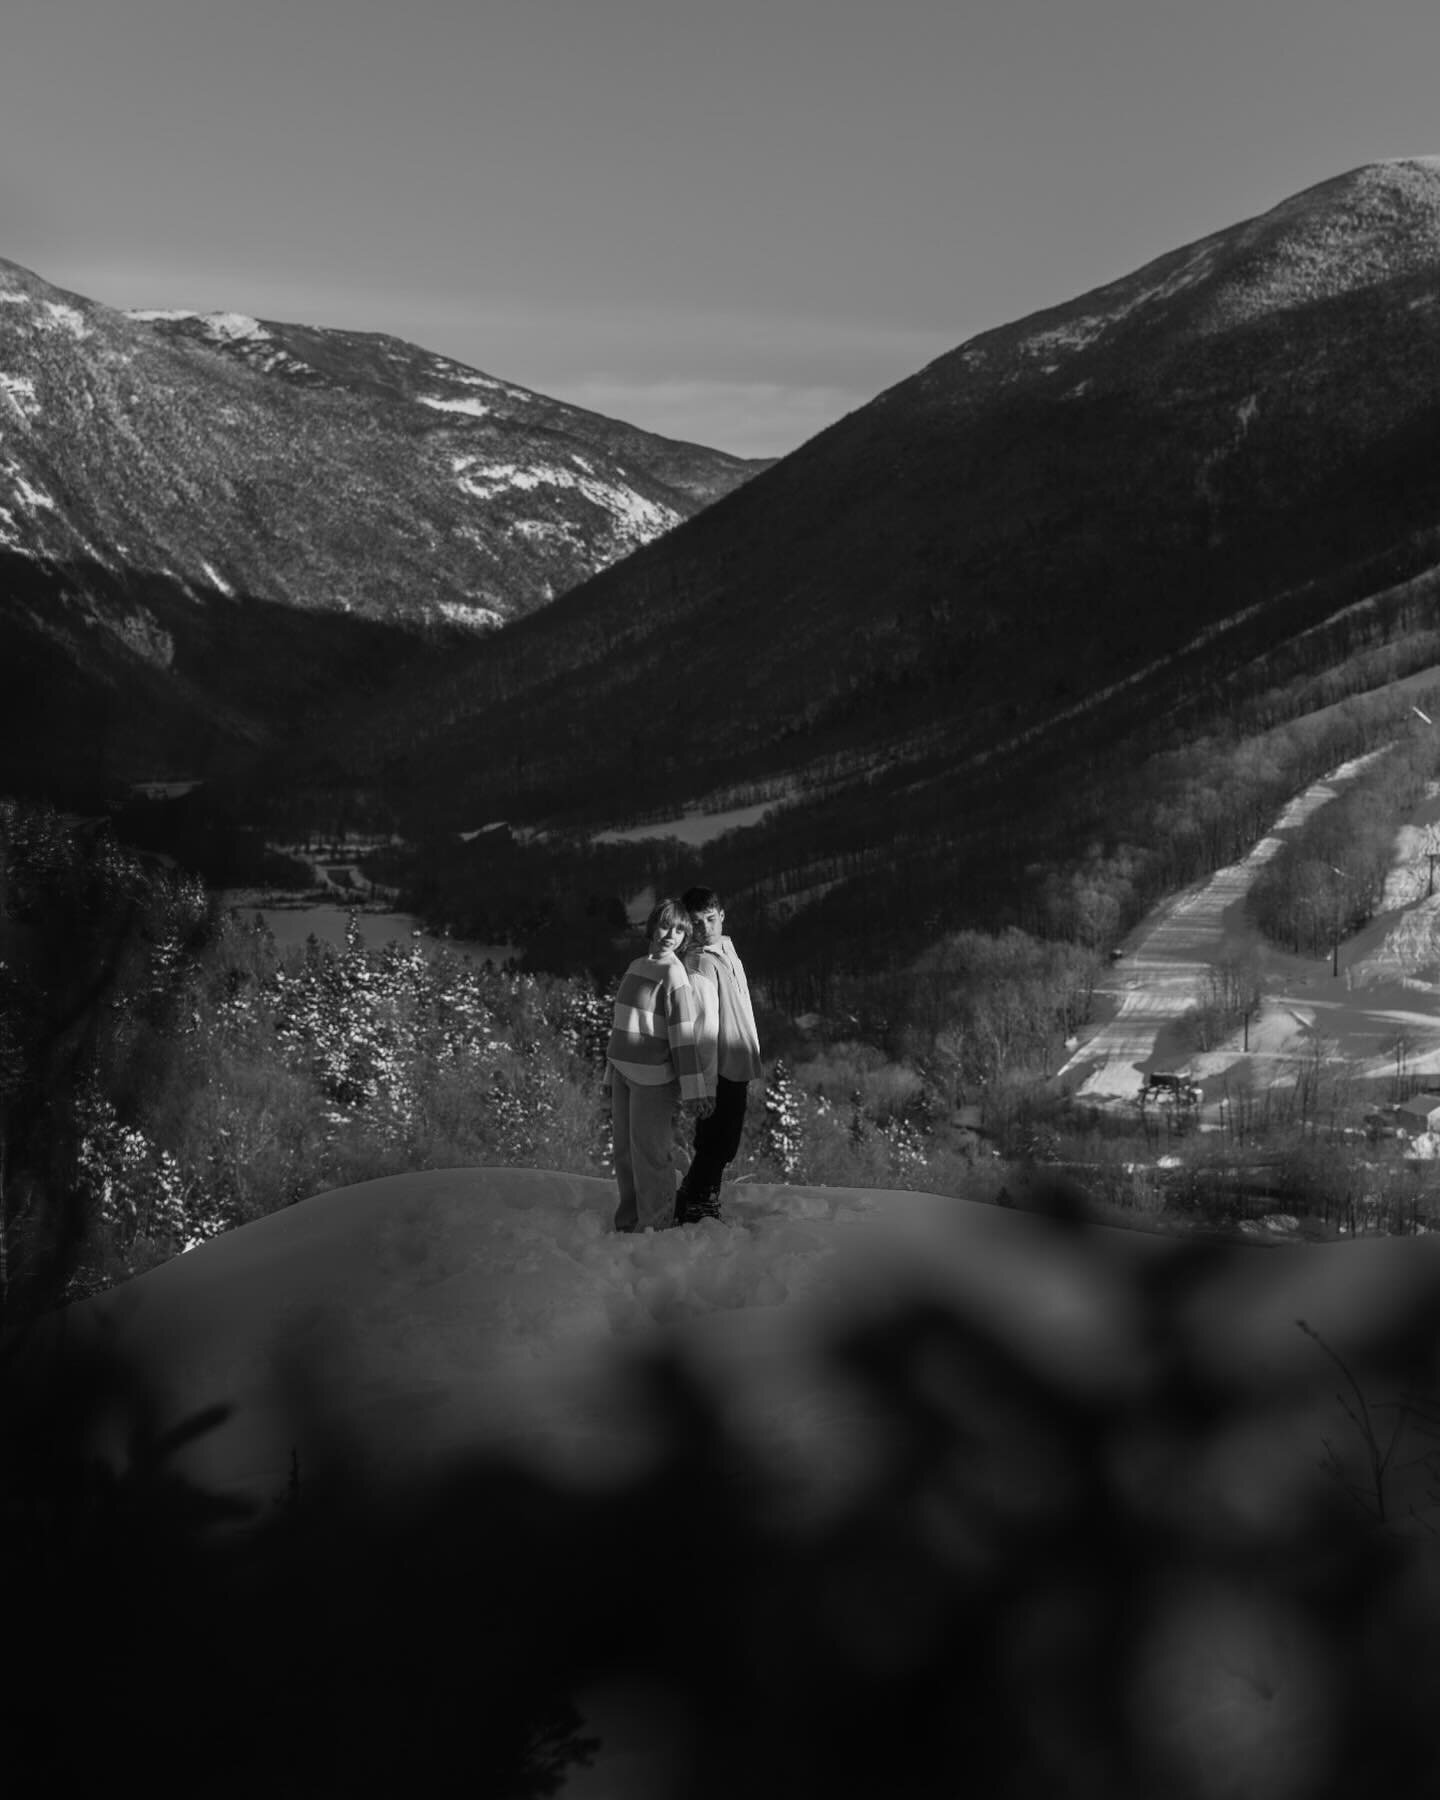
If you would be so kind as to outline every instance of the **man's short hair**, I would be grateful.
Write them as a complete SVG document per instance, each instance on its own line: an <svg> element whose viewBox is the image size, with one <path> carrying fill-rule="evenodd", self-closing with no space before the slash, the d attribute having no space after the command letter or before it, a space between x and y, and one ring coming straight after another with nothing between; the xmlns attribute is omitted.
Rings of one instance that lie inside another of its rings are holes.
<svg viewBox="0 0 1440 1800"><path fill-rule="evenodd" d="M713 907L719 908L721 904L720 897L713 889L697 885L686 889L681 898L683 904L689 913L693 915Z"/></svg>

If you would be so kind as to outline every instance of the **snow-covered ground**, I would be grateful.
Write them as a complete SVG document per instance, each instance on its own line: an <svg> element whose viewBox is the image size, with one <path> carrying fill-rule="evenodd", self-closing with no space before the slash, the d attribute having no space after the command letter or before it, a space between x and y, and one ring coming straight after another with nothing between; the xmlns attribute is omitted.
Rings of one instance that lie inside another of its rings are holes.
<svg viewBox="0 0 1440 1800"><path fill-rule="evenodd" d="M1294 1080L1297 1065L1316 1052L1364 1079L1395 1074L1398 1051L1407 1076L1440 1075L1440 894L1430 896L1430 852L1440 853L1440 797L1398 832L1382 911L1364 930L1339 945L1338 961L1293 956L1265 942L1247 915L1247 895L1259 872L1289 836L1366 765L1363 757L1333 771L1292 801L1246 858L1161 904L1127 940L1107 990L1119 1003L1115 1016L1082 1040L1058 1075L1068 1092L1099 1103L1134 1103L1146 1072L1179 1070L1201 1084L1207 1102L1201 1117L1214 1120L1225 1087L1257 1089ZM1247 958L1261 971L1264 1003L1246 1033L1238 1029L1224 1046L1205 1053L1186 1050L1177 1027L1200 998L1210 969Z"/></svg>
<svg viewBox="0 0 1440 1800"><path fill-rule="evenodd" d="M698 809L688 810L667 820L626 828L609 829L595 833L593 841L601 843L638 841L649 838L673 837L691 846L699 846L709 842L726 832L756 823L770 812L778 802L771 800L715 812L705 812Z"/></svg>
<svg viewBox="0 0 1440 1800"><path fill-rule="evenodd" d="M407 941L418 929L428 944L441 944L481 962L488 959L500 966L521 953L513 946L437 936L424 930L416 916L402 912L365 910L362 905L363 895L357 890L354 907L303 900L296 902L257 890L231 890L222 895L226 905L239 913L244 920L263 918L281 950L301 947L312 934L322 943L338 948L345 945L349 919L354 912L363 943L372 951L394 941Z"/></svg>
<svg viewBox="0 0 1440 1800"><path fill-rule="evenodd" d="M136 1374L144 1417L116 1408L99 1440L114 1463L209 1406L224 1408L209 1430L178 1433L170 1466L211 1490L267 1502L283 1495L293 1467L312 1483L338 1454L346 1481L375 1492L425 1479L475 1451L495 1451L576 1492L615 1493L656 1464L659 1426L632 1384L634 1354L678 1345L718 1397L737 1434L781 1479L793 1505L822 1520L842 1510L886 1452L892 1424L819 1346L826 1330L883 1314L892 1299L938 1300L1012 1348L1039 1381L1085 1402L1140 1394L1149 1375L1136 1277L1186 1253L1177 1241L1102 1228L1069 1229L1045 1216L924 1194L756 1185L727 1191L727 1220L660 1234L614 1235L612 1182L546 1171L467 1169L401 1175L315 1197L208 1243L146 1275L56 1314L31 1345L101 1346ZM1440 1279L1440 1242L1422 1237L1221 1252L1202 1289L1170 1292L1167 1318L1183 1300L1197 1364L1254 1409L1245 1428L1218 1442L1188 1503L1203 1508L1207 1531L1244 1532L1292 1517L1300 1495L1335 1483L1319 1466L1327 1438L1364 1475L1357 1434L1337 1398L1335 1373L1297 1318L1347 1358ZM1237 1614L1226 1597L1173 1616L1174 1681L1152 1681L1145 1704L1203 1777L1194 1793L1304 1793L1304 1784L1252 1787L1244 1776L1251 1760L1309 1769L1325 1747L1323 1683L1287 1616ZM626 1800L667 1791L654 1709L604 1692L580 1696L603 1747L594 1765L569 1777L568 1800ZM949 1365L936 1364L934 1401L984 1423L962 1458L981 1484L1004 1473L1008 1508L1054 1505L1050 1462L1029 1442L1007 1458L1008 1413L985 1395L951 1391ZM652 1546L619 1545L643 1582ZM1146 1463L1133 1478L1157 1482L1163 1465Z"/></svg>
<svg viewBox="0 0 1440 1800"><path fill-rule="evenodd" d="M372 1482L403 1484L475 1443L506 1450L577 1483L607 1485L646 1459L646 1427L615 1402L614 1379L627 1352L661 1338L679 1339L727 1386L743 1427L823 1503L850 1478L860 1413L842 1383L830 1390L806 1355L821 1328L910 1292L940 1298L1007 1335L1081 1387L1122 1377L1136 1320L1114 1302L1093 1250L1098 1244L1118 1283L1137 1262L1184 1253L1177 1239L1095 1226L1084 1244L1043 1214L915 1192L741 1183L725 1188L725 1221L630 1237L613 1232L614 1182L596 1177L528 1169L464 1168L388 1177L317 1196L224 1235L58 1315L72 1345L99 1337L121 1351L158 1400L158 1417L179 1419L221 1398L233 1408L225 1423L182 1448L177 1466L216 1491L268 1502L284 1492L294 1451L312 1469L346 1436ZM1440 1243L1406 1237L1264 1250L1235 1246L1229 1279L1210 1299L1215 1355L1249 1378L1295 1373L1314 1354L1292 1339L1296 1307L1338 1344L1361 1336L1419 1281L1440 1275ZM324 1413L309 1412L299 1381L320 1383Z"/></svg>

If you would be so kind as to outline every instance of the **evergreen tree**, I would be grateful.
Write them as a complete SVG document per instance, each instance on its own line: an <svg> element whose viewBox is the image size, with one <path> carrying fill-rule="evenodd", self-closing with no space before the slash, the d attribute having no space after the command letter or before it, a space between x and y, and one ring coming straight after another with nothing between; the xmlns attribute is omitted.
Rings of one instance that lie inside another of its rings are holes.
<svg viewBox="0 0 1440 1800"><path fill-rule="evenodd" d="M857 1087L850 1095L850 1109L849 1136L852 1149L857 1152L862 1150L870 1134L870 1123L865 1114L863 1094Z"/></svg>
<svg viewBox="0 0 1440 1800"><path fill-rule="evenodd" d="M803 1155L803 1121L801 1092L784 1059L780 1058L775 1063L765 1090L761 1144L763 1153L780 1171L785 1180L791 1180L800 1172Z"/></svg>
<svg viewBox="0 0 1440 1800"><path fill-rule="evenodd" d="M893 1172L903 1180L908 1180L926 1167L925 1143L922 1131L912 1119L898 1115L891 1118L882 1129L887 1143Z"/></svg>

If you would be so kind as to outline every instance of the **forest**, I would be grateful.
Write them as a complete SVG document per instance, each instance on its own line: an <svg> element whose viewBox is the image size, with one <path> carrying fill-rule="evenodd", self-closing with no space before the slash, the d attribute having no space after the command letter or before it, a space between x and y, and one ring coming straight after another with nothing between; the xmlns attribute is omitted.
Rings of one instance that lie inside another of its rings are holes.
<svg viewBox="0 0 1440 1800"><path fill-rule="evenodd" d="M500 968L420 937L369 949L352 917L346 943L281 950L262 920L246 922L172 859L121 842L109 827L13 800L0 806L0 1297L19 1316L113 1283L308 1195L405 1170L499 1163L608 1175L612 1167L603 1065L614 982L635 946L619 896L593 893L533 936L523 961ZM1108 1114L1067 1099L1052 1074L1094 1015L1106 951L1155 872L1138 851L1046 873L1038 885L1046 933L944 929L904 964L829 974L824 1013L796 1006L815 991L766 956L766 936L730 920L752 971L767 1068L735 1170L747 1179L869 1187L913 1187L993 1202L1037 1168L1070 1172L1096 1215L1160 1230L1183 1224L1227 1228L1283 1210L1318 1232L1415 1229L1434 1215L1430 1182L1399 1153L1356 1130L1379 1099L1405 1097L1364 1092L1318 1056L1267 1094L1235 1094L1224 1132L1198 1137L1175 1120ZM1257 913L1275 941L1318 955L1376 907L1395 824L1436 773L1435 734L1419 729L1374 752L1359 785L1317 813L1256 890ZM1388 724L1339 709L1326 730L1295 731L1233 760L1208 839L1193 831L1189 867L1221 856L1295 769L1368 744ZM1191 1027L1197 1048L1240 1028L1263 998L1254 969L1222 968L1196 998ZM613 874L639 863L655 885L682 885L684 845L613 846ZM518 867L554 867L521 840L504 834Z"/></svg>
<svg viewBox="0 0 1440 1800"><path fill-rule="evenodd" d="M458 936L523 944L530 969L599 975L609 954L612 924L635 893L679 891L698 879L722 892L748 965L768 982L776 1005L792 1013L836 1011L857 982L894 983L949 930L1008 931L1106 952L1162 897L1245 855L1295 793L1340 764L1412 737L1420 730L1412 704L1440 717L1435 684L1395 685L1434 652L1428 642L1361 655L1347 678L1285 672L1281 685L1254 692L1224 723L1193 731L1172 718L1120 743L1076 733L1063 746L1041 745L992 774L983 767L918 785L909 765L889 777L882 770L837 801L798 796L755 825L723 834L699 850L672 837L602 843L582 829L531 829L499 821L464 836L438 831L376 857L369 871L395 889L406 907Z"/></svg>
<svg viewBox="0 0 1440 1800"><path fill-rule="evenodd" d="M191 873L119 843L107 828L78 828L47 808L0 801L0 1174L0 1295L19 1315L106 1286L308 1195L402 1170L490 1164L611 1172L608 1102L601 1087L611 996L588 978L501 969L420 939L368 949L352 916L345 946L280 951L267 927L226 911ZM975 1159L972 1140L948 1150L936 1097L921 1076L862 1043L811 1045L808 1086L796 1079L782 1051L795 1034L766 1009L763 987L757 995L772 1054L762 1101L751 1107L742 1163L754 1176L904 1185L965 1180Z"/></svg>

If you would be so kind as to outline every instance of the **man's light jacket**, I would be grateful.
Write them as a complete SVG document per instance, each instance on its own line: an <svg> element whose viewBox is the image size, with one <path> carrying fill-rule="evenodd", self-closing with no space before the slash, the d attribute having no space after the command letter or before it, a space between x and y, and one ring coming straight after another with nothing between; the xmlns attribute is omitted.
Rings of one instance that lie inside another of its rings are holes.
<svg viewBox="0 0 1440 1800"><path fill-rule="evenodd" d="M745 970L730 938L722 936L716 945L691 947L684 959L698 1003L702 1071L707 1095L716 1093L715 1076L743 1083L763 1073L758 1036Z"/></svg>

